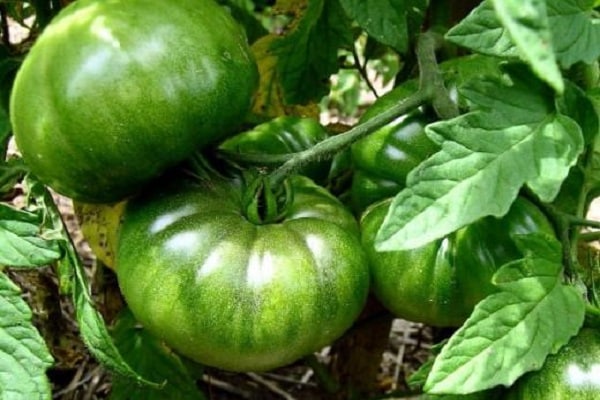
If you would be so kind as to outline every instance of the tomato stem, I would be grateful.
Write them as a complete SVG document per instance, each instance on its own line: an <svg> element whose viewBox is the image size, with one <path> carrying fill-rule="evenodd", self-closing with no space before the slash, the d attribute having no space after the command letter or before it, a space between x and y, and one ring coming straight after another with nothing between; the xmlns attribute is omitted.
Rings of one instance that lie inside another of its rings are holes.
<svg viewBox="0 0 600 400"><path fill-rule="evenodd" d="M388 124L403 115L427 103L431 103L438 114L442 118L451 118L458 115L458 109L451 99L447 90L444 85L443 78L437 64L435 52L441 41L441 35L431 32L427 32L420 35L417 41L416 51L420 72L420 86L418 90L397 104L377 116L357 125L343 134L335 135L320 142L311 148L297 153L293 153L291 158L270 174L270 179L273 186L279 185L286 178L308 163L320 160L328 159L348 147L353 143Z"/></svg>

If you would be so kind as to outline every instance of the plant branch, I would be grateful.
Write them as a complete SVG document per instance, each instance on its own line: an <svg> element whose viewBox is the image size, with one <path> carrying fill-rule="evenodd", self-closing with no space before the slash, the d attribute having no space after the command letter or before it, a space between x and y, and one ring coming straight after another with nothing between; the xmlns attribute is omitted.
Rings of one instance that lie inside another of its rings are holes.
<svg viewBox="0 0 600 400"><path fill-rule="evenodd" d="M379 96L375 88L369 78L367 73L366 66L366 59L364 64L361 63L355 46L353 46L352 50L352 54L355 66L361 76L375 97L378 98Z"/></svg>
<svg viewBox="0 0 600 400"><path fill-rule="evenodd" d="M414 93L389 109L375 117L357 125L345 133L331 137L320 142L310 149L293 154L292 157L270 175L271 184L275 186L280 184L286 178L308 163L329 158L348 147L353 143L388 124L397 118L419 107L426 103L431 102L441 118L451 118L458 115L458 109L451 99L444 85L442 76L438 68L435 55L435 51L441 41L440 36L433 33L423 33L417 41L416 54L419 61L420 73L420 88Z"/></svg>
<svg viewBox="0 0 600 400"><path fill-rule="evenodd" d="M318 143L312 148L296 153L280 167L270 175L271 184L276 185L280 184L285 178L293 173L303 166L311 162L330 158L356 141L379 129L393 121L400 116L409 112L427 102L428 98L423 92L417 90L414 94L400 102L376 117L356 126L345 133L333 136Z"/></svg>
<svg viewBox="0 0 600 400"><path fill-rule="evenodd" d="M2 42L7 48L11 48L10 37L10 31L8 23L7 12L6 4L2 1L0 4L0 27L2 38Z"/></svg>
<svg viewBox="0 0 600 400"><path fill-rule="evenodd" d="M580 234L579 237L580 240L586 242L591 242L600 240L600 231L594 231L592 232L585 232Z"/></svg>
<svg viewBox="0 0 600 400"><path fill-rule="evenodd" d="M442 36L433 32L428 32L420 35L417 41L417 58L420 72L419 81L420 90L424 92L431 98L431 102L436 112L441 119L450 119L459 115L458 107L452 100L449 93L444 84L443 77L438 67L435 51L441 44L442 40Z"/></svg>
<svg viewBox="0 0 600 400"><path fill-rule="evenodd" d="M567 221L570 225L575 226L582 226L600 229L600 221L590 220L567 214L562 214L562 215Z"/></svg>

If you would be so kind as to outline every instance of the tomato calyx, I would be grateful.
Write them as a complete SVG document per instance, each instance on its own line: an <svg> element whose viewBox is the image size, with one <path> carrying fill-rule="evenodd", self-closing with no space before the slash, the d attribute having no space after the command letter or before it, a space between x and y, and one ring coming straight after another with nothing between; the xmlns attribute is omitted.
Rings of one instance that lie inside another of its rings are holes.
<svg viewBox="0 0 600 400"><path fill-rule="evenodd" d="M244 171L244 180L246 183L246 187L243 193L242 203L245 216L249 221L255 224L267 224L279 222L285 218L287 206L293 202L293 190L287 178L281 185L272 186L267 175L259 172Z"/></svg>

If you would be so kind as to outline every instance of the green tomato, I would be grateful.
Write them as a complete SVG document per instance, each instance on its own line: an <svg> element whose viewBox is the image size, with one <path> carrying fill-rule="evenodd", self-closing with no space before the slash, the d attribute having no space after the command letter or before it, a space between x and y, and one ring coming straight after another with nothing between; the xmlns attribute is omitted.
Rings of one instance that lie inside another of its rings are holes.
<svg viewBox="0 0 600 400"><path fill-rule="evenodd" d="M425 133L425 125L434 121L421 110L417 110L398 119L357 142L351 148L352 159L354 166L354 172L351 193L351 201L354 209L359 212L363 211L367 206L378 201L394 195L404 188L407 174L420 163L438 150L438 146L431 141ZM407 84L400 86L378 99L363 115L361 122L368 120L385 111L408 96L416 90L414 81L409 81Z"/></svg>
<svg viewBox="0 0 600 400"><path fill-rule="evenodd" d="M246 115L257 84L258 73L243 31L225 9L210 0L78 0L62 10L38 38L17 74L11 97L11 119L17 144L32 172L56 191L83 202L110 202L119 200L137 191L142 185L189 156L196 150L228 134Z"/></svg>
<svg viewBox="0 0 600 400"><path fill-rule="evenodd" d="M350 327L362 309L368 293L369 275L365 254L361 247L357 222L337 199L305 177L297 176L290 179L294 197L282 221L269 224L254 224L243 215L242 187L236 183L217 180L191 187L184 187L141 196L128 203L119 237L116 264L118 280L123 294L134 315L150 331L182 354L203 364L234 371L266 370L285 365L330 343Z"/></svg>
<svg viewBox="0 0 600 400"><path fill-rule="evenodd" d="M369 259L371 269L372 291L385 307L401 318L436 326L460 326L468 317L476 303L496 290L490 280L498 268L508 262L522 257L510 235L538 232L553 233L552 226L540 210L525 198L517 198L507 214L502 218L487 217L465 227L446 237L416 249L390 252L376 252L374 245L376 234L388 211L390 200L383 201L367 209L361 220L363 246Z"/></svg>
<svg viewBox="0 0 600 400"><path fill-rule="evenodd" d="M282 116L257 126L250 130L228 139L220 145L220 149L247 154L257 154L280 155L294 153L309 149L329 136L327 132L319 122L312 118L305 118L290 116ZM327 178L331 161L321 161L303 166L297 173L307 176L316 181L323 181Z"/></svg>
<svg viewBox="0 0 600 400"><path fill-rule="evenodd" d="M582 330L565 345L557 354L548 356L541 370L525 374L508 391L506 400L535 400L539 399L564 400L591 400L600 399L600 332L596 329L582 328Z"/></svg>

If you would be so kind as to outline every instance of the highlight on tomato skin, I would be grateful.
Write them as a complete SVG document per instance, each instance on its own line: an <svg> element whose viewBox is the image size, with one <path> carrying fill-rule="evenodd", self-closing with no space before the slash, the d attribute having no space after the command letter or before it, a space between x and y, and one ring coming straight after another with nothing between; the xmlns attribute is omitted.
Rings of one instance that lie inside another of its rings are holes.
<svg viewBox="0 0 600 400"><path fill-rule="evenodd" d="M116 202L134 193L146 183L200 149L231 134L248 112L258 81L258 71L243 30L225 9L211 0L181 0L170 2L155 0L79 0L64 8L43 31L26 57L16 76L10 100L10 115L16 142L29 168L43 182L58 192L79 201L94 203Z"/></svg>

